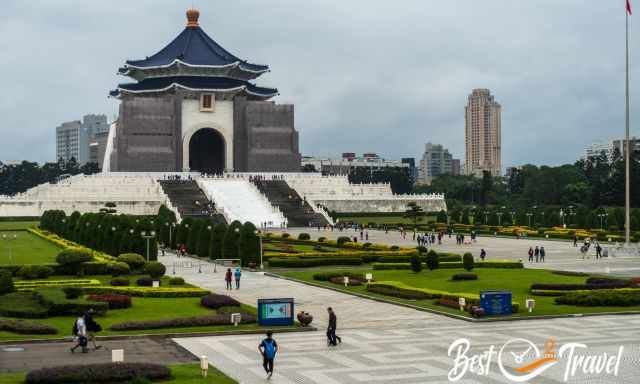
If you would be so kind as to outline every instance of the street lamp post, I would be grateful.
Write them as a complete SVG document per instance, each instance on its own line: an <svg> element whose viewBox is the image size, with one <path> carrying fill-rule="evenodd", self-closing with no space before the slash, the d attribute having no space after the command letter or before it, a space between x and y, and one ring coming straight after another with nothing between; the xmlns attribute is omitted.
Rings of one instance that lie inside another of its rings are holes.
<svg viewBox="0 0 640 384"><path fill-rule="evenodd" d="M512 225L515 225L515 218L516 212L512 210L510 213L511 213L512 221Z"/></svg>
<svg viewBox="0 0 640 384"><path fill-rule="evenodd" d="M264 269L263 260L263 247L261 233L259 230L256 230L255 233L258 237L259 239L260 257L260 269L262 270Z"/></svg>
<svg viewBox="0 0 640 384"><path fill-rule="evenodd" d="M501 211L497 212L496 214L498 217L498 222L499 222L498 226L501 226L501 218L503 214L503 212Z"/></svg>
<svg viewBox="0 0 640 384"><path fill-rule="evenodd" d="M146 239L146 258L148 263L149 261L149 243L150 239L155 238L156 233L153 230L148 233L146 231L142 231L141 233L141 237L145 239Z"/></svg>
<svg viewBox="0 0 640 384"><path fill-rule="evenodd" d="M13 264L13 260L12 249L11 241L14 241L18 239L18 235L16 234L8 235L3 233L2 238L2 239L7 241L8 248L9 254L9 260L10 264Z"/></svg>
<svg viewBox="0 0 640 384"><path fill-rule="evenodd" d="M601 213L597 215L600 219L601 225L601 230L603 230L603 221L608 215L608 213Z"/></svg>
<svg viewBox="0 0 640 384"><path fill-rule="evenodd" d="M488 223L488 218L489 212L487 211L484 212L485 220L485 225L489 224Z"/></svg>
<svg viewBox="0 0 640 384"><path fill-rule="evenodd" d="M531 227L531 217L534 215L530 212L528 212L529 213L526 213L527 218L528 216L528 226Z"/></svg>

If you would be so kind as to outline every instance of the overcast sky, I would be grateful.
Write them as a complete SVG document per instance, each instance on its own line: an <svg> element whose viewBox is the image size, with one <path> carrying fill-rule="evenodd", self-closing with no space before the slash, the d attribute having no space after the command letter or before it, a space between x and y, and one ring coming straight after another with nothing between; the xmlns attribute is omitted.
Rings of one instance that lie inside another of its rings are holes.
<svg viewBox="0 0 640 384"><path fill-rule="evenodd" d="M251 62L270 65L272 71L256 80L257 85L278 87L280 103L294 103L302 154L338 155L342 152L376 152L388 158L420 157L425 141L443 144L464 161L464 104L472 88L489 88L502 105L502 165L573 163L591 141L621 136L624 132L624 0L482 0L270 0L236 0L230 1L194 0L201 13L200 24L208 34L229 51ZM109 90L129 79L115 74L125 60L144 58L164 47L185 28L185 11L193 2L189 0L2 0L0 15L0 71L2 78L0 105L0 160L52 161L55 157L55 127L64 121L78 119L85 113L103 113L115 117L118 101L107 97ZM638 16L632 16L632 133L639 134L640 108L633 108L640 73L637 69L640 26L633 25L640 14L640 1L635 0Z"/></svg>

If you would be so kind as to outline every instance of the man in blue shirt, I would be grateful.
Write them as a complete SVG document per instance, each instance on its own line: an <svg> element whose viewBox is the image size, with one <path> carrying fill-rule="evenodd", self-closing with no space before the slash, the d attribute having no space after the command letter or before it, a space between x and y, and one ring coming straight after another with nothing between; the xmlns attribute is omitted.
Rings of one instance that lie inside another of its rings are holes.
<svg viewBox="0 0 640 384"><path fill-rule="evenodd" d="M272 338L272 332L268 331L266 334L267 338L263 339L258 348L259 352L263 357L263 366L267 375L267 381L272 377L274 364L274 359L278 350L277 342Z"/></svg>

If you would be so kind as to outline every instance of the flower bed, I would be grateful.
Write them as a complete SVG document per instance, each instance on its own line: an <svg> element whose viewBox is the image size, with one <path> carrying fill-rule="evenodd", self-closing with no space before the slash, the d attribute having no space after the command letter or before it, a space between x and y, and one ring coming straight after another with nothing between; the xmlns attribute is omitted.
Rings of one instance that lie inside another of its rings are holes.
<svg viewBox="0 0 640 384"><path fill-rule="evenodd" d="M74 279L72 280L41 280L19 281L14 281L14 285L17 291L22 291L31 290L39 288L46 288L51 287L60 288L74 286L84 287L85 286L97 286L101 284L99 280L93 279Z"/></svg>
<svg viewBox="0 0 640 384"><path fill-rule="evenodd" d="M318 258L306 258L288 257L286 258L271 258L268 263L270 267L298 268L333 265L359 265L363 262L361 258L349 257L340 257Z"/></svg>
<svg viewBox="0 0 640 384"><path fill-rule="evenodd" d="M222 325L227 325L232 324L230 315L226 313L215 314L202 316L187 317L168 319L140 321L131 321L119 323L111 325L110 330L115 331L148 330L152 329L171 328L194 327ZM254 323L258 320L255 315L238 310L237 312L242 314L240 324L249 324Z"/></svg>
<svg viewBox="0 0 640 384"><path fill-rule="evenodd" d="M29 321L22 320L8 319L0 319L0 331L3 331L20 334L35 335L50 335L58 333L57 329L48 325L38 323Z"/></svg>
<svg viewBox="0 0 640 384"><path fill-rule="evenodd" d="M88 300L93 301L103 302L107 303L110 310L117 309L124 309L132 307L132 302L131 297L126 295L111 294L109 295L89 295L87 298Z"/></svg>
<svg viewBox="0 0 640 384"><path fill-rule="evenodd" d="M593 290L604 289L627 288L631 284L627 281L618 281L616 282L605 282L598 284L544 284L536 283L531 285L530 289L533 290L560 291Z"/></svg>
<svg viewBox="0 0 640 384"><path fill-rule="evenodd" d="M568 305L585 306L593 307L594 306L618 306L623 307L640 305L640 290L631 291L623 290L597 290L599 291L575 292L566 294L555 299L556 304Z"/></svg>

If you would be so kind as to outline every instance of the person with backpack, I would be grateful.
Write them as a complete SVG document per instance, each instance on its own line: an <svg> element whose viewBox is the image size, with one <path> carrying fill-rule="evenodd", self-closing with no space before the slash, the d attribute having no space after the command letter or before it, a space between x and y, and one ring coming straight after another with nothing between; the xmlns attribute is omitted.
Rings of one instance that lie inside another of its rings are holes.
<svg viewBox="0 0 640 384"><path fill-rule="evenodd" d="M529 262L533 262L533 260L534 252L532 247L530 247L528 253L528 260Z"/></svg>
<svg viewBox="0 0 640 384"><path fill-rule="evenodd" d="M81 346L82 353L88 353L87 346L87 329L83 314L76 319L76 320L72 329L72 332L75 337L76 345L70 349L71 353L74 353L77 348Z"/></svg>
<svg viewBox="0 0 640 384"><path fill-rule="evenodd" d="M225 274L226 289L228 290L232 290L232 272L230 268L228 268Z"/></svg>
<svg viewBox="0 0 640 384"><path fill-rule="evenodd" d="M95 350L102 348L102 345L96 345L95 334L101 331L102 327L92 318L93 309L91 309L83 315L84 321L86 327L87 333L87 337L88 341L91 341Z"/></svg>
<svg viewBox="0 0 640 384"><path fill-rule="evenodd" d="M242 273L240 267L237 267L235 270L234 274L236 289L239 289L240 287L240 281Z"/></svg>
<svg viewBox="0 0 640 384"><path fill-rule="evenodd" d="M483 249L481 249L480 255L481 261L485 261L486 255L486 251Z"/></svg>
<svg viewBox="0 0 640 384"><path fill-rule="evenodd" d="M539 248L540 247L536 246L534 251L535 261L536 263L539 262Z"/></svg>
<svg viewBox="0 0 640 384"><path fill-rule="evenodd" d="M540 257L540 262L544 262L545 260L545 256L546 252L543 245L542 247L541 245L539 253Z"/></svg>
<svg viewBox="0 0 640 384"><path fill-rule="evenodd" d="M328 306L327 310L329 314L329 324L327 330L327 340L328 346L335 346L339 343L341 343L341 338L336 335L337 323L337 318L332 308Z"/></svg>
<svg viewBox="0 0 640 384"><path fill-rule="evenodd" d="M272 377L274 366L274 360L276 355L278 351L278 346L276 342L272 337L273 333L269 330L266 334L266 338L262 340L262 341L258 347L258 350L263 357L263 367L267 375L267 381Z"/></svg>

